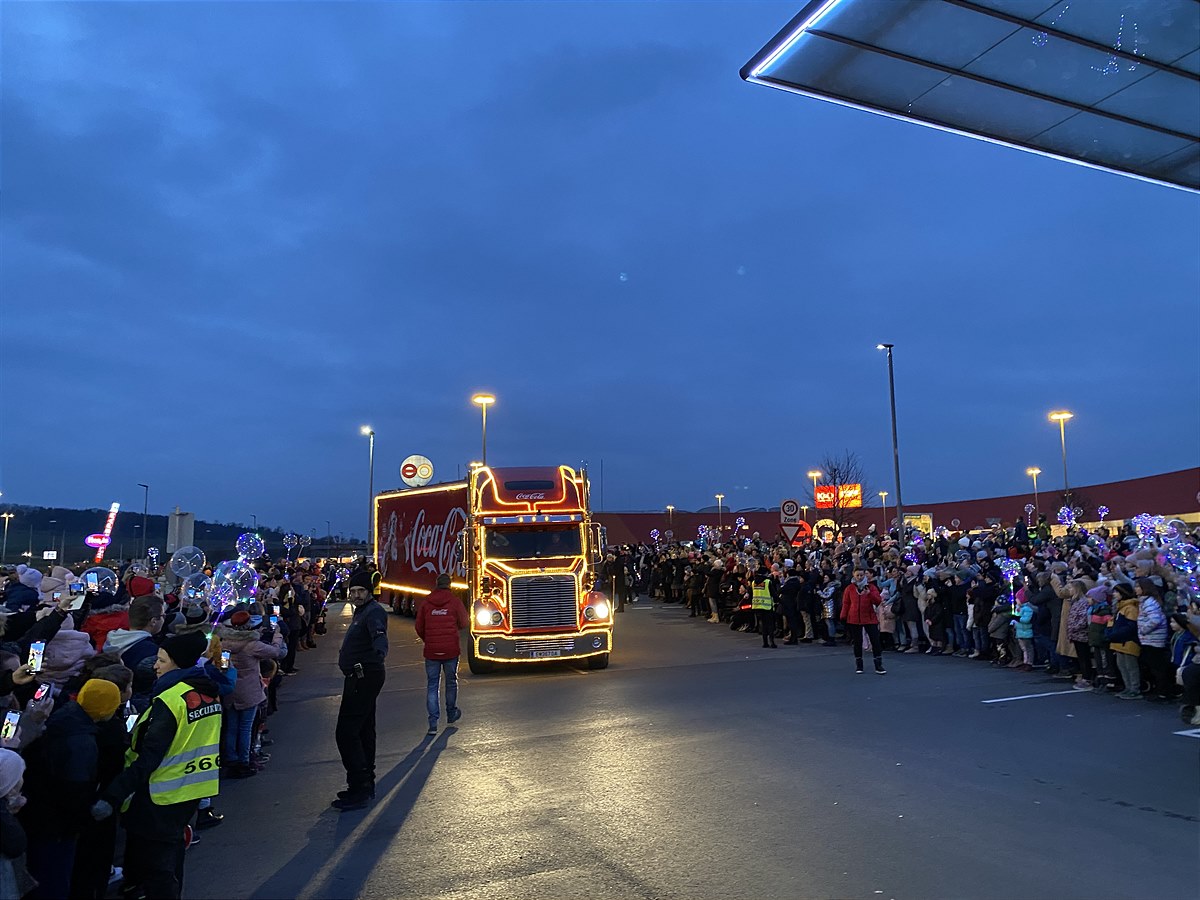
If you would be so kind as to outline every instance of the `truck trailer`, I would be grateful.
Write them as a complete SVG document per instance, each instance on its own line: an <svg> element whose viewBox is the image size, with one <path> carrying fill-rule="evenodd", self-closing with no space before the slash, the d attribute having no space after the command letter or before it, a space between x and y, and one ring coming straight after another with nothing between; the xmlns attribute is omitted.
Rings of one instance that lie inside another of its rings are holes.
<svg viewBox="0 0 1200 900"><path fill-rule="evenodd" d="M606 669L612 647L613 609L608 597L593 589L606 546L603 527L591 520L587 473L567 467L488 468L473 467L467 480L381 493L374 498L375 554L381 577L382 601L398 613L414 615L421 599L433 590L438 574L447 573L471 615L467 654L471 672L482 675L498 665L561 659L585 659L590 669Z"/></svg>

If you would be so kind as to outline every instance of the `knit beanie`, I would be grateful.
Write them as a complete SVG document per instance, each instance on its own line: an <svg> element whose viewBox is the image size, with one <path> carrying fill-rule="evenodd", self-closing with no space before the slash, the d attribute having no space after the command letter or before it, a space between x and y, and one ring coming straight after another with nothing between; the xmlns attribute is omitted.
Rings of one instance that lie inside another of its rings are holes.
<svg viewBox="0 0 1200 900"><path fill-rule="evenodd" d="M84 684L77 696L77 702L93 721L97 722L109 719L121 704L120 689L111 681L93 678Z"/></svg>
<svg viewBox="0 0 1200 900"><path fill-rule="evenodd" d="M12 792L23 777L25 769L25 762L19 754L11 750L5 748L0 750L0 798L5 797Z"/></svg>
<svg viewBox="0 0 1200 900"><path fill-rule="evenodd" d="M177 635L170 638L163 644L163 648L174 663L181 669L187 669L195 666L208 647L208 639L203 632L196 631Z"/></svg>
<svg viewBox="0 0 1200 900"><path fill-rule="evenodd" d="M43 575L40 571L24 564L17 565L17 570L18 578L20 583L35 590L39 590Z"/></svg>
<svg viewBox="0 0 1200 900"><path fill-rule="evenodd" d="M154 594L154 590L155 584L151 579L140 576L133 576L128 583L128 592L131 598L137 598Z"/></svg>
<svg viewBox="0 0 1200 900"><path fill-rule="evenodd" d="M347 589L355 587L360 587L364 588L369 592L373 592L373 587L371 574L364 570L359 570L350 578Z"/></svg>

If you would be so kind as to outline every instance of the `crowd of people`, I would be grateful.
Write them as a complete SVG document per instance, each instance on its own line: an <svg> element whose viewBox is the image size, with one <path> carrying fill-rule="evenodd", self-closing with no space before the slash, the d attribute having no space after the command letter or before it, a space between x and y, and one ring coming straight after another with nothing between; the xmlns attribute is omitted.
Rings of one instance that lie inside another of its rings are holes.
<svg viewBox="0 0 1200 900"><path fill-rule="evenodd" d="M89 590L70 569L55 566L48 574L26 564L4 570L0 598L0 709L5 718L0 763L0 898L105 898L114 888L127 898L181 896L185 849L200 840L197 831L218 826L224 818L213 804L223 781L255 777L270 762L270 718L276 713L286 677L298 674L297 660L323 633L326 600L345 589L330 566L264 558L256 562L259 578L255 596L214 611L205 597L186 598L169 572L144 561L125 561L115 591Z"/></svg>
<svg viewBox="0 0 1200 900"><path fill-rule="evenodd" d="M1200 726L1200 602L1191 573L1170 563L1160 544L1141 535L1131 524L1090 534L1073 526L1056 538L1043 518L1037 525L959 534L939 529L935 536L909 532L902 547L897 533L848 536L798 547L756 539L714 547L681 544L628 546L610 553L601 576L619 608L643 594L689 608L689 615L761 637L763 648L802 644L851 645L858 672L864 672L864 651L872 654L875 672L885 674L885 652L971 659L1024 672L1041 671L1070 682L1075 689L1152 702L1180 702L1183 721ZM1178 538L1193 549L1200 544L1200 528Z"/></svg>

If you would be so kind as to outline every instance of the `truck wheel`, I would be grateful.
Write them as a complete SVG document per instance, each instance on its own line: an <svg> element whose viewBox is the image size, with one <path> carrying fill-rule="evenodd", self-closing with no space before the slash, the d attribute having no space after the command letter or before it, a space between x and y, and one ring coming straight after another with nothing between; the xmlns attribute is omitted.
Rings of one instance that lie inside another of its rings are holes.
<svg viewBox="0 0 1200 900"><path fill-rule="evenodd" d="M468 666L472 674L479 675L491 673L494 668L494 663L479 658L475 652L475 641L469 639L468 644Z"/></svg>
<svg viewBox="0 0 1200 900"><path fill-rule="evenodd" d="M609 653L605 653L587 657L588 668L591 670L602 670L607 668L609 664Z"/></svg>

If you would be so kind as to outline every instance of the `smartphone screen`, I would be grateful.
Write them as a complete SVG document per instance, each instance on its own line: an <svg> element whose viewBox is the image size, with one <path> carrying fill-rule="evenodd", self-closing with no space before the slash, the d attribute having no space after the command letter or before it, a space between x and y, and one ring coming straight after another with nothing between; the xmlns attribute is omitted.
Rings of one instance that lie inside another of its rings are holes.
<svg viewBox="0 0 1200 900"><path fill-rule="evenodd" d="M85 591L85 585L81 582L76 581L71 583L69 586L69 593L72 595L82 595Z"/></svg>
<svg viewBox="0 0 1200 900"><path fill-rule="evenodd" d="M28 664L33 672L40 672L41 670L45 646L44 642L39 641L31 643L28 659Z"/></svg>
<svg viewBox="0 0 1200 900"><path fill-rule="evenodd" d="M132 732L133 729L139 717L138 713L132 713L126 716L126 723L127 731Z"/></svg>
<svg viewBox="0 0 1200 900"><path fill-rule="evenodd" d="M14 711L10 711L6 713L2 728L0 728L0 738L6 741L14 738L16 734L20 716L18 712Z"/></svg>
<svg viewBox="0 0 1200 900"><path fill-rule="evenodd" d="M50 691L52 686L48 683L39 685L34 695L34 700L42 700Z"/></svg>
<svg viewBox="0 0 1200 900"><path fill-rule="evenodd" d="M276 603L273 607L274 616L280 616L280 606Z"/></svg>
<svg viewBox="0 0 1200 900"><path fill-rule="evenodd" d="M98 573L92 572L86 572L85 575L86 591L97 592L99 591L99 586Z"/></svg>
<svg viewBox="0 0 1200 900"><path fill-rule="evenodd" d="M272 627L278 627L278 614L270 616L270 623Z"/></svg>
<svg viewBox="0 0 1200 900"><path fill-rule="evenodd" d="M222 651L221 658L221 668L227 669L230 664L231 651Z"/></svg>
<svg viewBox="0 0 1200 900"><path fill-rule="evenodd" d="M62 596L62 591L56 591L52 593L52 599L56 602L60 600Z"/></svg>

